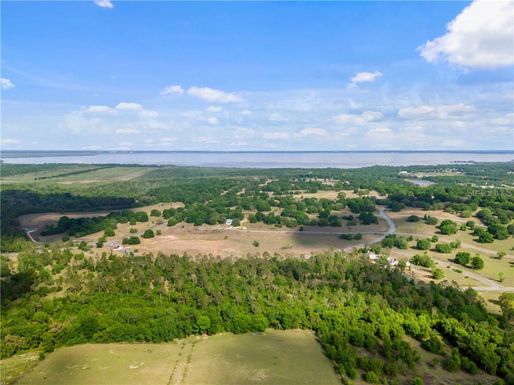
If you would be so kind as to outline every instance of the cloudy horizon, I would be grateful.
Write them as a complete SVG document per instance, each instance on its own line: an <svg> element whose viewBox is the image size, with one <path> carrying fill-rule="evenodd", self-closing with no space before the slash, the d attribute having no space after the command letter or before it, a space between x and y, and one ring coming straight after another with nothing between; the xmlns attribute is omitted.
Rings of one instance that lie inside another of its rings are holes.
<svg viewBox="0 0 514 385"><path fill-rule="evenodd" d="M513 150L514 144L514 16L512 0L486 4L486 0L452 3L283 3L189 4L98 1L85 3L2 3L2 150L235 150ZM137 23L126 23L136 13L140 15ZM64 48L74 38L73 48ZM361 14L361 25L353 19Z"/></svg>

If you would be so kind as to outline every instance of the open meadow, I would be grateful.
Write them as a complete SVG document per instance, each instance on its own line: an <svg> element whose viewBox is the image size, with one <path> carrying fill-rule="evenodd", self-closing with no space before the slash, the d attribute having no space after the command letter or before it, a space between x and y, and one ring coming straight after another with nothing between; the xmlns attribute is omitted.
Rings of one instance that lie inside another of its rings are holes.
<svg viewBox="0 0 514 385"><path fill-rule="evenodd" d="M268 330L263 333L254 333L238 335L224 334L212 336L197 336L171 343L153 344L88 344L62 348L52 353L17 379L6 379L1 384L36 385L234 385L258 384L271 385L336 385L340 383L331 364L324 356L312 332L299 330L280 331ZM2 371L13 364L14 360L32 360L32 357L16 357L0 361Z"/></svg>

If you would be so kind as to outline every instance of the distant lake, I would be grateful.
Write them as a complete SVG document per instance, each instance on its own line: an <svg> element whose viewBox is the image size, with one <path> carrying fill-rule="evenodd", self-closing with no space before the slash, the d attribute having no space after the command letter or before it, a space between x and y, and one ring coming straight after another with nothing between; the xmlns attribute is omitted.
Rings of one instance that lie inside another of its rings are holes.
<svg viewBox="0 0 514 385"><path fill-rule="evenodd" d="M431 165L474 162L505 162L514 160L514 151L480 152L394 152L390 151L374 152L186 152L148 152L138 151L130 152L56 151L4 151L1 155L2 161L6 163L27 164L62 163L105 164L175 165L180 166L225 167L254 168L354 168L378 165L398 166L417 165Z"/></svg>

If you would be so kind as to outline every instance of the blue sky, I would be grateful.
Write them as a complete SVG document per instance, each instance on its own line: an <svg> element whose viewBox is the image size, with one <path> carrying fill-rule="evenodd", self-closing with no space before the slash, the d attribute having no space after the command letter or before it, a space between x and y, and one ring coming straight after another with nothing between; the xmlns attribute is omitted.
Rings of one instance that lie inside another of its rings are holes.
<svg viewBox="0 0 514 385"><path fill-rule="evenodd" d="M280 150L427 149L514 149L514 123L514 8L512 1L484 7L484 1L464 2L210 2L130 2L101 0L77 2L2 2L2 64L2 149Z"/></svg>

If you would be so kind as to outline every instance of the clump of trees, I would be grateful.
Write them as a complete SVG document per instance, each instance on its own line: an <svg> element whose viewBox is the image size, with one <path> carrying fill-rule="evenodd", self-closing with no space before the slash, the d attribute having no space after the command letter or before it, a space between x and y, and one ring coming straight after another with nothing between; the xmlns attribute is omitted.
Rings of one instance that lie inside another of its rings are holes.
<svg viewBox="0 0 514 385"><path fill-rule="evenodd" d="M141 243L139 237L135 236L131 236L129 237L123 238L122 243L128 245L136 245Z"/></svg>
<svg viewBox="0 0 514 385"><path fill-rule="evenodd" d="M468 267L468 264L471 268L479 270L483 268L484 266L484 260L478 255L471 257L470 253L466 252L458 252L455 256L454 262L460 264L460 265Z"/></svg>
<svg viewBox="0 0 514 385"><path fill-rule="evenodd" d="M412 264L428 268L435 266L435 262L434 261L429 255L425 253L426 254L417 254L412 257L410 261Z"/></svg>

